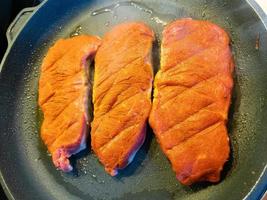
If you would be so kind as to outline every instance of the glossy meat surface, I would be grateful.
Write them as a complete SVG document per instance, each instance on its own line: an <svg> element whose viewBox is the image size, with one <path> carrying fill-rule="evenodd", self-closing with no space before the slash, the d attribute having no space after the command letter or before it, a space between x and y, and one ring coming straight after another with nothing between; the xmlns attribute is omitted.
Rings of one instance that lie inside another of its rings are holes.
<svg viewBox="0 0 267 200"><path fill-rule="evenodd" d="M161 67L155 78L154 87L154 96L152 109L149 120L151 126L162 149L170 161L178 179L182 183L188 185L200 181L205 181L216 182L220 180L220 173L229 156L229 140L226 125L231 97L231 91L233 84L232 73L234 66L229 43L229 38L225 31L216 25L206 21L201 21L189 19L181 19L171 23L164 28L161 49Z"/></svg>
<svg viewBox="0 0 267 200"><path fill-rule="evenodd" d="M117 170L126 167L133 159L136 153L143 143L146 135L146 125L151 107L151 94L153 74L151 58L152 43L154 39L154 34L152 30L143 23L133 22L129 23L124 23L116 26L103 37L103 42L96 55L95 62L95 72L93 90L94 118L92 123L91 138L92 147L107 172L114 177L118 172Z"/></svg>
<svg viewBox="0 0 267 200"><path fill-rule="evenodd" d="M43 61L41 68L41 73L39 83L39 97L38 102L43 112L44 118L41 128L41 137L52 156L53 162L56 167L67 172L72 170L72 166L71 166L68 158L86 147L87 131L89 121L88 110L88 96L90 91L89 78L89 73L87 59L92 59L101 42L99 38L92 36L83 35L67 39L60 39L49 49L47 54Z"/></svg>

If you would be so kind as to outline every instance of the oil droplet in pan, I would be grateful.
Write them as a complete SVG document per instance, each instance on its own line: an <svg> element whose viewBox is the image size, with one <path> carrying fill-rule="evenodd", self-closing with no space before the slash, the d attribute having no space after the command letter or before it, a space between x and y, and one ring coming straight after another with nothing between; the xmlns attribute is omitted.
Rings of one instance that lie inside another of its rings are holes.
<svg viewBox="0 0 267 200"><path fill-rule="evenodd" d="M115 3L117 4L113 4L109 6L101 8L101 9L96 10L91 13L92 16L94 16L105 13L110 12L114 12L115 9L121 5L121 3Z"/></svg>
<svg viewBox="0 0 267 200"><path fill-rule="evenodd" d="M169 22L175 19L176 17L176 16L169 14L164 14L157 12L154 10L141 3L130 1L128 2L122 2L110 5L111 6L104 7L96 10L91 13L91 16L94 16L106 13L111 13L113 14L113 18L117 19L118 16L115 14L117 9L120 7L125 6L130 6L140 11L147 13L150 17L150 19L156 23L161 25L164 26Z"/></svg>
<svg viewBox="0 0 267 200"><path fill-rule="evenodd" d="M105 24L106 28L107 27L111 24L110 23L108 20Z"/></svg>
<svg viewBox="0 0 267 200"><path fill-rule="evenodd" d="M70 33L70 37L74 37L80 35L82 28L80 25L76 27L75 30Z"/></svg>
<svg viewBox="0 0 267 200"><path fill-rule="evenodd" d="M151 17L151 20L157 22L155 23L162 24L163 26L167 25L167 22L166 22L162 20L158 17L154 16L155 17Z"/></svg>

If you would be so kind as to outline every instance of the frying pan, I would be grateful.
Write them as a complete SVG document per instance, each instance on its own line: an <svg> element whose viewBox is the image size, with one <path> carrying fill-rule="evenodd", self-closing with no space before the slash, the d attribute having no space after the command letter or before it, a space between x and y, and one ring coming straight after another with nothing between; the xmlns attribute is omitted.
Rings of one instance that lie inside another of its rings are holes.
<svg viewBox="0 0 267 200"><path fill-rule="evenodd" d="M51 0L43 2L40 6L23 11L11 26L7 34L9 39L9 47L1 64L0 91L0 108L1 112L0 123L0 160L1 182L9 199L123 199L180 199L184 200L197 199L234 199L260 199L267 187L267 132L267 21L266 16L253 0L244 1L236 0L186 0L151 0L128 2L121 2L106 0L63 0ZM88 145L88 149L71 158L75 170L71 173L64 173L55 169L45 147L40 139L39 132L42 117L37 105L39 68L42 60L49 47L59 38L81 33L97 34L101 36L114 25L126 21L143 21L152 27L156 33L158 40L154 45L153 56L155 71L159 68L159 54L158 48L164 24L177 18L187 17L209 20L221 26L230 34L232 41L232 49L236 64L235 77L235 84L229 117L228 128L231 141L231 155L222 172L222 179L218 184L200 183L190 187L181 185L176 179L168 161L160 149L151 130L148 131L146 141L137 154L133 162L116 177L107 175ZM21 26L17 28L20 19L27 15L31 17ZM16 29L20 29L16 37L14 33Z"/></svg>

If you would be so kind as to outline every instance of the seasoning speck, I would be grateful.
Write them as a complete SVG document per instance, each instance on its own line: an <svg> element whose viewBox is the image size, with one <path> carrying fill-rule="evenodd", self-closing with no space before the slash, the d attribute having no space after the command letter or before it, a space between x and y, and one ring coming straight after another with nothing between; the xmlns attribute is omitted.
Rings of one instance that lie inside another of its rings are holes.
<svg viewBox="0 0 267 200"><path fill-rule="evenodd" d="M255 47L256 50L259 50L260 46L260 35L259 32L256 38L256 42Z"/></svg>

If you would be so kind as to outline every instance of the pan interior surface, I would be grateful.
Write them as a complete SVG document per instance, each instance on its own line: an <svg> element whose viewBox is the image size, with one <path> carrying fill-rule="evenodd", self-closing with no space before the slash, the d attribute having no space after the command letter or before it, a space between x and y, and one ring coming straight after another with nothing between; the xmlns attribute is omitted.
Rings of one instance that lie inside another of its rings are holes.
<svg viewBox="0 0 267 200"><path fill-rule="evenodd" d="M194 1L170 0L122 1L94 0L90 1L82 0L73 1L69 0L64 1L64 7L61 0L47 1L37 12L36 12L17 37L4 63L0 78L0 90L1 94L0 105L1 115L0 124L1 128L0 165L1 173L12 198L17 199L64 199L185 199L242 199L248 194L261 175L267 163L267 136L266 132L267 124L262 122L267 121L267 92L266 88L267 60L267 32L263 24L255 12L245 1L233 0L216 1L206 0ZM116 177L112 177L105 173L104 169L90 149L90 141L88 141L89 148L71 159L76 169L71 173L64 173L55 169L45 147L41 141L39 133L42 117L37 104L39 71L42 60L49 47L59 38L77 34L92 34L101 36L115 25L127 21L143 21L154 29L158 41L154 44L153 59L155 73L159 67L159 47L162 29L168 22L184 17L209 20L219 25L228 32L232 40L232 48L236 66L235 75L235 84L229 117L228 128L231 141L231 156L224 168L221 182L217 184L201 183L190 187L181 185L176 179L169 162L162 152L154 137L152 132L149 128L145 143L138 152L133 162ZM256 48L256 40L260 45Z"/></svg>

